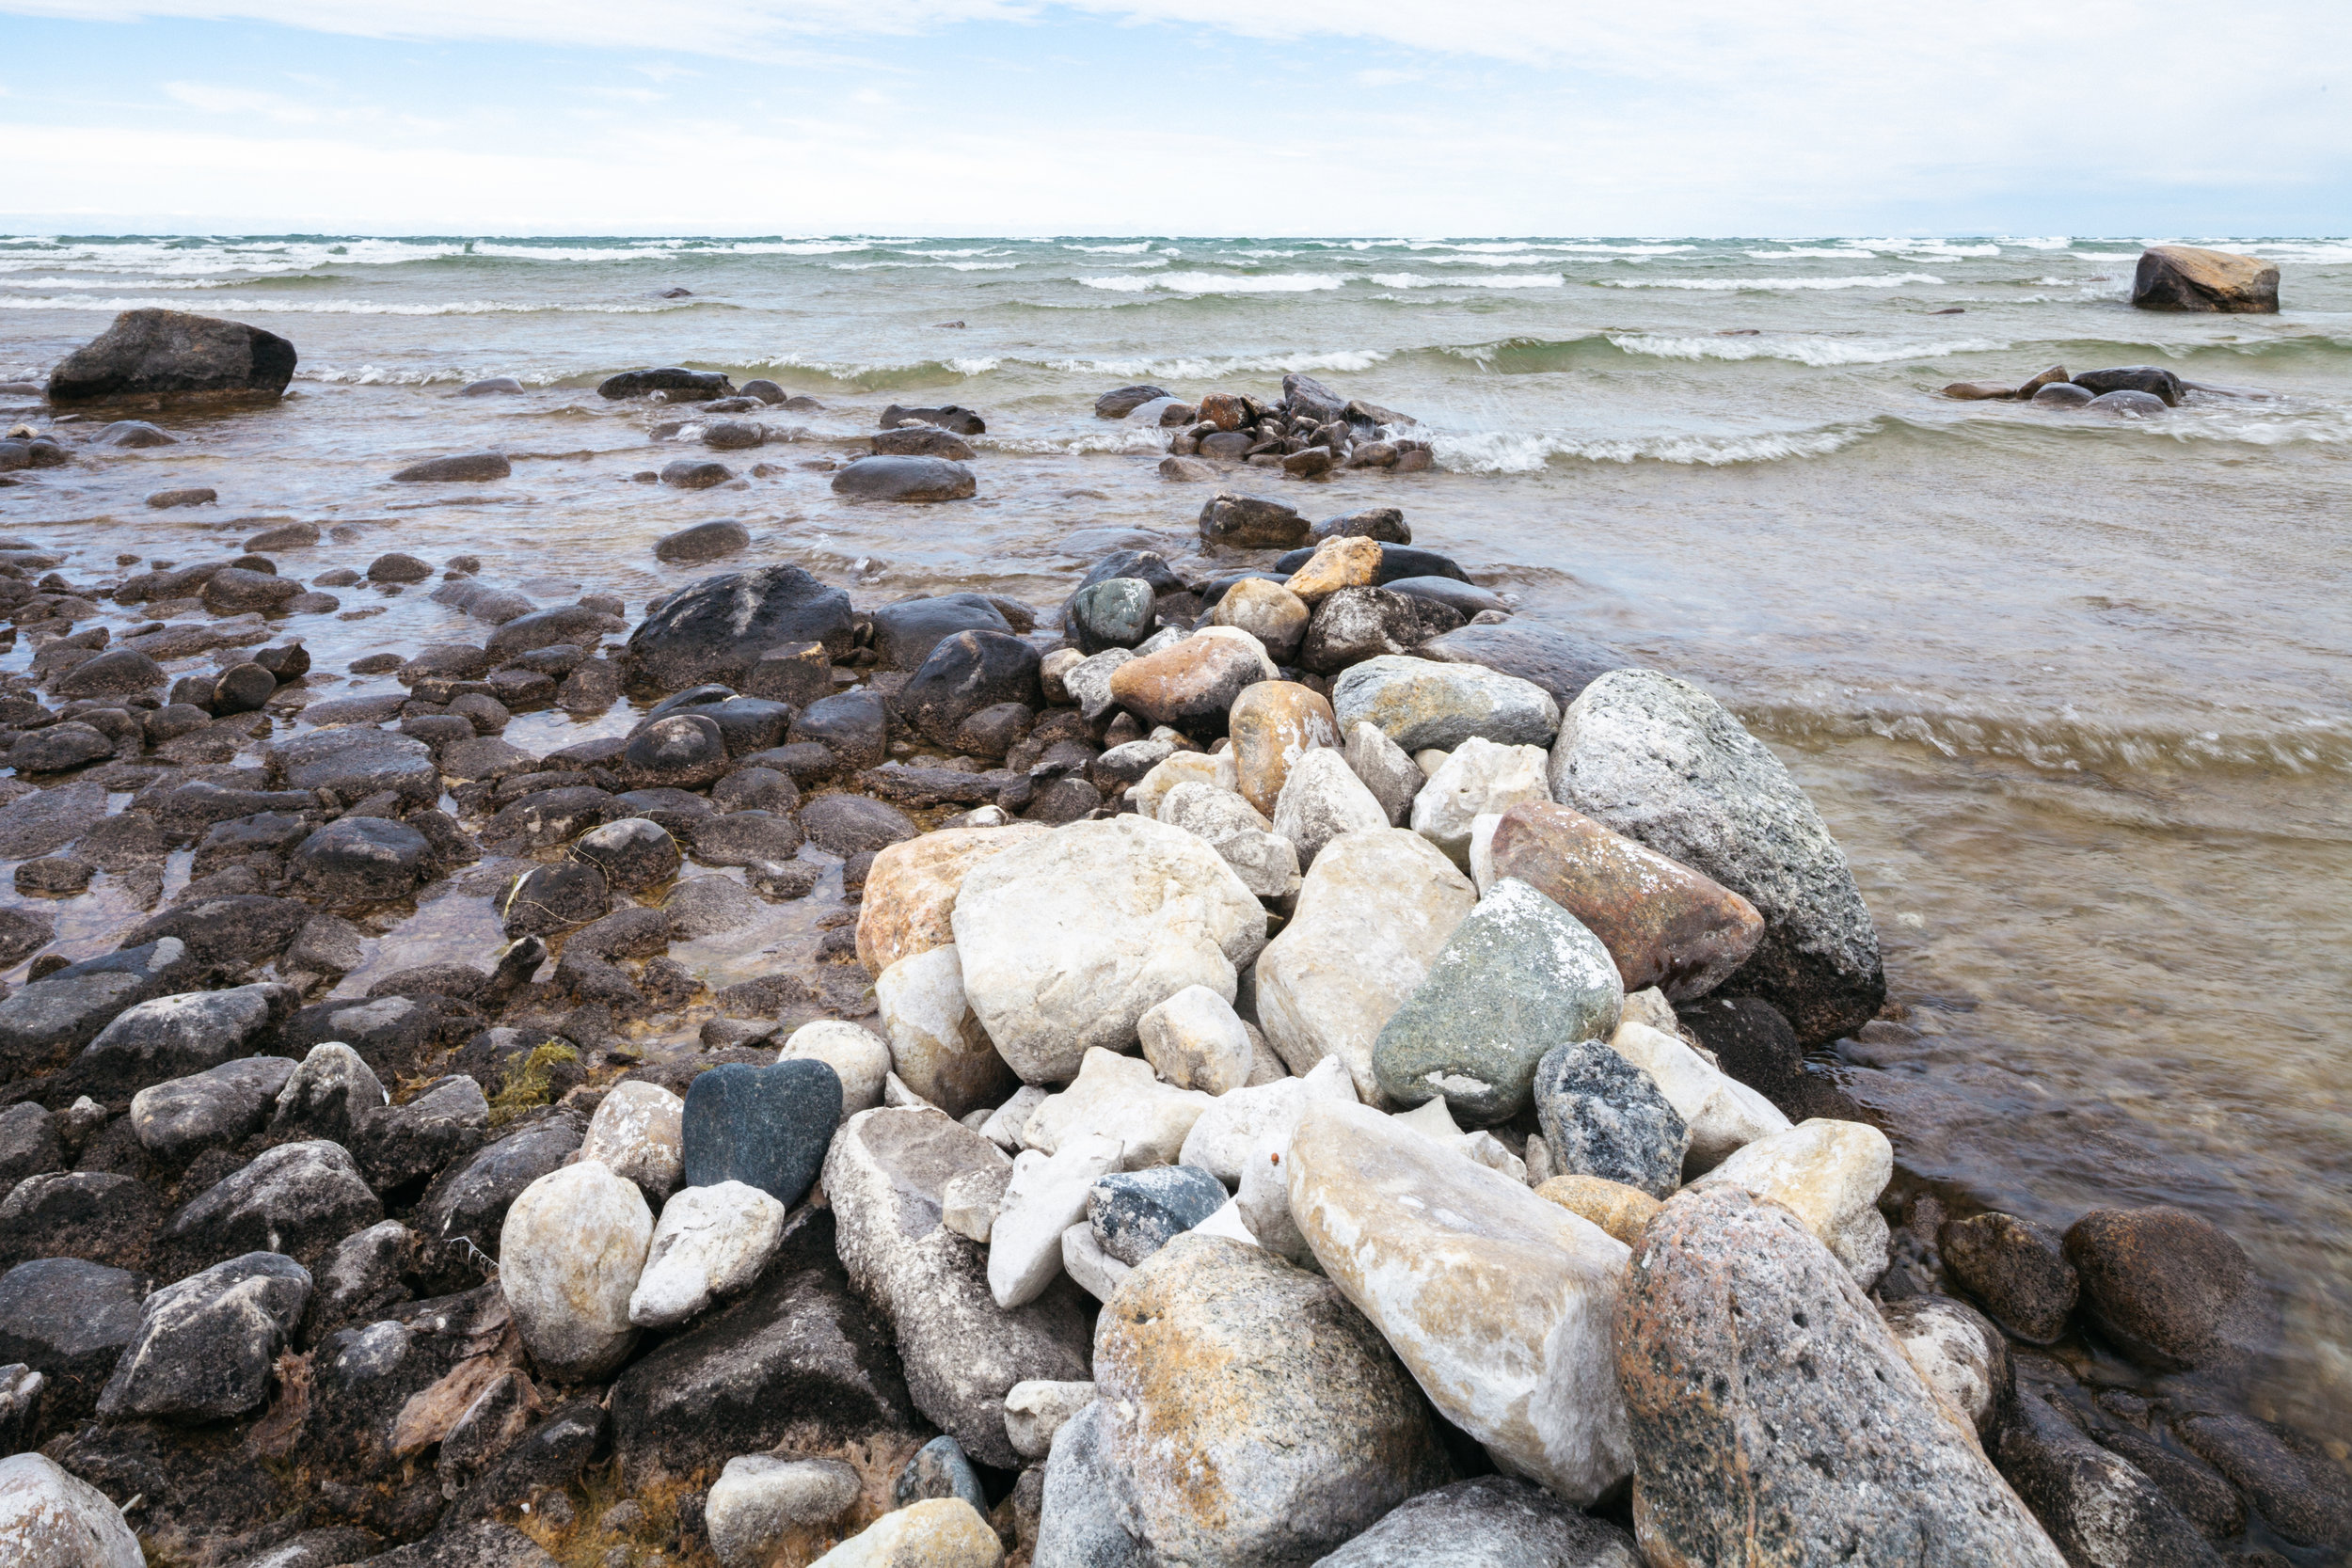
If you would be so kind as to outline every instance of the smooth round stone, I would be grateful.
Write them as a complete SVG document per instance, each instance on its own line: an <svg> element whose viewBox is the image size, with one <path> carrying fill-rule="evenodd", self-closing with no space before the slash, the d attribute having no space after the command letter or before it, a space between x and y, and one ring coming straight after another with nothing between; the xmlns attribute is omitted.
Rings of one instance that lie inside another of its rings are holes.
<svg viewBox="0 0 2352 1568"><path fill-rule="evenodd" d="M943 1434L924 1445L907 1464L894 1482L891 1505L898 1510L925 1500L954 1497L961 1499L985 1515L989 1505L976 1471L954 1437Z"/></svg>
<svg viewBox="0 0 2352 1568"><path fill-rule="evenodd" d="M1474 665L1451 664L1404 656L1383 656L1352 666L1334 682L1331 703L1343 731L1359 722L1371 722L1409 753L1431 748L1450 751L1473 735L1504 745L1547 745L1560 725L1560 709L1550 694L1531 682Z"/></svg>
<svg viewBox="0 0 2352 1568"><path fill-rule="evenodd" d="M739 552L750 546L750 532L741 523L729 519L703 523L664 536L655 542L654 552L657 561L670 564L704 562Z"/></svg>
<svg viewBox="0 0 2352 1568"><path fill-rule="evenodd" d="M391 476L395 483L474 483L509 477L512 464L504 454L492 451L426 460L405 467Z"/></svg>
<svg viewBox="0 0 2352 1568"><path fill-rule="evenodd" d="M2080 1294L2076 1271L2064 1258L2061 1237L2043 1227L2010 1214L1992 1212L1945 1223L1938 1239L1943 1259L1953 1279L2007 1331L2031 1343L2049 1344L2062 1335Z"/></svg>
<svg viewBox="0 0 2352 1568"><path fill-rule="evenodd" d="M16 740L8 754L9 765L22 773L58 772L114 754L115 741L93 726L75 721L69 721L24 734Z"/></svg>
<svg viewBox="0 0 2352 1568"><path fill-rule="evenodd" d="M500 1239L500 1283L518 1330L536 1365L564 1383L596 1380L614 1370L633 1347L639 1332L628 1319L628 1302L644 1266L653 1229L653 1215L639 1187L592 1160L551 1170L530 1184L508 1209Z"/></svg>
<svg viewBox="0 0 2352 1568"><path fill-rule="evenodd" d="M907 1089L956 1117L1000 1103L1013 1086L1010 1070L974 1014L964 991L958 951L952 944L925 950L898 961L875 979L873 995L889 1039L891 1062Z"/></svg>
<svg viewBox="0 0 2352 1568"><path fill-rule="evenodd" d="M1311 612L1308 605L1279 581L1252 576L1234 582L1217 598L1207 618L1209 625L1232 626L1254 636L1279 664L1295 660L1310 625Z"/></svg>
<svg viewBox="0 0 2352 1568"><path fill-rule="evenodd" d="M1228 721L1239 793L1261 813L1272 816L1295 760L1309 749L1339 747L1340 732L1329 701L1311 688L1288 681L1262 681L1245 688L1232 703Z"/></svg>
<svg viewBox="0 0 2352 1568"><path fill-rule="evenodd" d="M827 852L846 858L867 850L878 850L917 836L920 831L907 815L890 804L866 796L835 795L820 797L806 803L800 817L809 842Z"/></svg>
<svg viewBox="0 0 2352 1568"><path fill-rule="evenodd" d="M876 455L898 456L923 456L960 462L971 461L976 455L975 451L956 434L940 428L927 427L881 431L872 436L872 450Z"/></svg>
<svg viewBox="0 0 2352 1568"><path fill-rule="evenodd" d="M2082 407L2092 402L2097 395L2085 388L2067 382L2059 382L2043 386L2029 399L2032 404L2048 407Z"/></svg>
<svg viewBox="0 0 2352 1568"><path fill-rule="evenodd" d="M768 436L767 428L755 421L712 420L703 427L702 443L714 450L730 451L755 448L764 443Z"/></svg>
<svg viewBox="0 0 2352 1568"><path fill-rule="evenodd" d="M383 901L404 897L413 891L430 856L430 845L422 834L405 824L378 816L344 817L321 828L305 839L290 859L290 873L297 883L317 895L334 902Z"/></svg>
<svg viewBox="0 0 2352 1568"><path fill-rule="evenodd" d="M2224 1323L2251 1280L2251 1270L2243 1251L2233 1240L2208 1220L2177 1207L2158 1206L2136 1210L2098 1209L2082 1215L2065 1233L2064 1253L2079 1277L2081 1306L2093 1325L2142 1365L2168 1370L2195 1367L2222 1354Z"/></svg>
<svg viewBox="0 0 2352 1568"><path fill-rule="evenodd" d="M1544 1053L1534 1072L1533 1094L1544 1136L1556 1164L1570 1173L1600 1177L1663 1199L1677 1190L1690 1134L1686 1124L1647 1075L1597 1038L1558 1044Z"/></svg>
<svg viewBox="0 0 2352 1568"><path fill-rule="evenodd" d="M1010 702L1033 707L1041 703L1041 657L1034 647L1008 631L962 630L939 641L895 699L896 709L926 736L944 745L952 742L965 721L985 708Z"/></svg>
<svg viewBox="0 0 2352 1568"><path fill-rule="evenodd" d="M1110 1173L1098 1179L1087 1196L1087 1217L1104 1252L1124 1263L1136 1265L1179 1235L1201 1224L1222 1208L1230 1196L1221 1181L1206 1170L1187 1165L1164 1165L1137 1171Z"/></svg>
<svg viewBox="0 0 2352 1568"><path fill-rule="evenodd" d="M830 486L835 494L860 499L919 502L969 499L977 493L977 477L962 464L937 457L880 455L857 459L835 473Z"/></svg>
<svg viewBox="0 0 2352 1568"><path fill-rule="evenodd" d="M827 1062L792 1057L762 1069L738 1063L721 1065L698 1075L690 1085L683 1115L684 1177L689 1188L738 1180L767 1193L787 1208L798 1202L815 1180L841 1115L842 1081Z"/></svg>
<svg viewBox="0 0 2352 1568"><path fill-rule="evenodd" d="M1294 508L1267 499L1220 492L1205 502L1198 521L1201 541L1207 545L1245 548L1291 548L1308 538L1309 524ZM1205 442L1203 455L1214 455Z"/></svg>
<svg viewBox="0 0 2352 1568"><path fill-rule="evenodd" d="M1467 620L1484 611L1508 612L1508 608L1500 595L1489 590L1442 576L1419 576L1391 579L1384 584L1391 592L1437 602L1455 610Z"/></svg>
<svg viewBox="0 0 2352 1568"><path fill-rule="evenodd" d="M508 895L501 911L503 930L510 939L530 935L551 935L601 917L611 910L611 892L602 873L596 866L581 863L558 863L537 866L518 879Z"/></svg>
<svg viewBox="0 0 2352 1568"><path fill-rule="evenodd" d="M1209 734L1222 733L1231 705L1247 687L1277 675L1262 645L1246 634L1221 628L1213 629L1123 663L1111 673L1109 688L1112 700L1146 722Z"/></svg>
<svg viewBox="0 0 2352 1568"><path fill-rule="evenodd" d="M633 894L672 879L683 862L675 838L659 824L644 817L627 817L594 828L576 840L570 852L574 858L599 868L611 890Z"/></svg>
<svg viewBox="0 0 2352 1568"><path fill-rule="evenodd" d="M428 563L414 556L399 552L391 552L380 556L370 562L365 574L369 581L377 582L411 583L428 580L434 569Z"/></svg>
<svg viewBox="0 0 2352 1568"><path fill-rule="evenodd" d="M1411 531L1399 508L1375 508L1333 517L1312 525L1312 536L1316 542L1334 537L1358 536L1391 544L1406 545L1411 544Z"/></svg>
<svg viewBox="0 0 2352 1568"><path fill-rule="evenodd" d="M708 489L736 478L733 470L718 461L682 458L668 463L660 470L659 479L661 483L675 487L692 490Z"/></svg>
<svg viewBox="0 0 2352 1568"><path fill-rule="evenodd" d="M641 1327L669 1327L689 1321L718 1298L739 1293L756 1279L780 1244L787 1210L776 1198L739 1180L680 1190L664 1204L628 1307L630 1321Z"/></svg>
<svg viewBox="0 0 2352 1568"><path fill-rule="evenodd" d="M494 376L472 382L458 389L458 395L469 396L522 394L526 389L519 379L510 376Z"/></svg>
<svg viewBox="0 0 2352 1568"><path fill-rule="evenodd" d="M2127 389L2100 393L2084 405L2088 410L2122 418L2140 420L2160 416L2166 412L2168 406L2162 399L2151 393Z"/></svg>
<svg viewBox="0 0 2352 1568"><path fill-rule="evenodd" d="M856 1024L834 1020L819 1020L802 1026L788 1037L779 1052L779 1060L805 1058L823 1062L834 1069L843 1086L843 1117L881 1105L892 1061L889 1048L872 1032Z"/></svg>
<svg viewBox="0 0 2352 1568"><path fill-rule="evenodd" d="M785 1460L764 1453L731 1457L708 1493L704 1510L705 1528L713 1550L726 1568L759 1568L767 1562L794 1526L829 1524L850 1510L864 1486L858 1470L838 1459Z"/></svg>
<svg viewBox="0 0 2352 1568"><path fill-rule="evenodd" d="M278 685L276 676L257 663L246 661L226 669L215 680L211 705L215 713L224 717L261 710Z"/></svg>
<svg viewBox="0 0 2352 1568"><path fill-rule="evenodd" d="M597 1161L619 1176L636 1183L653 1204L662 1204L678 1187L682 1173L682 1101L659 1084L625 1082L614 1085L598 1104L580 1147L580 1159Z"/></svg>
<svg viewBox="0 0 2352 1568"><path fill-rule="evenodd" d="M876 767L887 756L889 715L878 693L865 688L829 695L806 705L795 718L788 732L787 744L815 743L829 750L844 771Z"/></svg>
<svg viewBox="0 0 2352 1568"><path fill-rule="evenodd" d="M56 680L53 689L60 698L85 698L131 695L156 690L168 684L168 675L152 657L135 649L117 648L101 653L74 667Z"/></svg>
<svg viewBox="0 0 2352 1568"><path fill-rule="evenodd" d="M1151 635L1156 626L1155 597L1151 584L1136 578L1116 578L1082 588L1072 596L1065 612L1065 631L1071 644L1089 656L1112 647L1132 648Z"/></svg>
<svg viewBox="0 0 2352 1568"><path fill-rule="evenodd" d="M654 720L630 737L621 759L624 770L639 787L659 786L689 789L715 782L726 769L728 755L724 736L715 720L700 714L686 713Z"/></svg>

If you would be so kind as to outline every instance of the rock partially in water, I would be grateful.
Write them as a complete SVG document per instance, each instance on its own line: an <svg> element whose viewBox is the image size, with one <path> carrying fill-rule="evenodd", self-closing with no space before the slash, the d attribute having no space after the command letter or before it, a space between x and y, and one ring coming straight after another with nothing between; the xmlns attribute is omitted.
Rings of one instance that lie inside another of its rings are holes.
<svg viewBox="0 0 2352 1568"><path fill-rule="evenodd" d="M728 376L717 372L696 372L672 367L636 370L610 376L598 385L598 395L610 399L644 395L658 389L668 393L672 401L707 401L729 395L734 389Z"/></svg>
<svg viewBox="0 0 2352 1568"><path fill-rule="evenodd" d="M2195 312L2275 313L2280 309L2278 265L2255 258L2196 246L2154 245L2144 250L2136 270L2131 304L2141 309Z"/></svg>
<svg viewBox="0 0 2352 1568"><path fill-rule="evenodd" d="M160 395L199 398L275 397L283 393L298 360L294 346L282 337L245 324L162 309L137 309L119 313L106 330L59 361L48 379L45 392L52 404L135 395Z"/></svg>
<svg viewBox="0 0 2352 1568"><path fill-rule="evenodd" d="M1104 393L1094 402L1093 410L1097 418L1108 420L1123 419L1147 403L1172 396L1167 389L1149 384L1137 384Z"/></svg>
<svg viewBox="0 0 2352 1568"><path fill-rule="evenodd" d="M2124 1459L2090 1440L2034 1391L2021 1388L1999 1437L1999 1467L2071 1562L2102 1568L2160 1563L2186 1568L2221 1568L2223 1560L2153 1482Z"/></svg>
<svg viewBox="0 0 2352 1568"><path fill-rule="evenodd" d="M748 549L751 541L748 530L732 518L703 523L660 537L652 546L656 560L668 564L692 564L718 559Z"/></svg>
<svg viewBox="0 0 2352 1568"><path fill-rule="evenodd" d="M977 494L977 476L963 464L938 457L879 455L856 459L835 473L830 484L834 494L864 499L925 502L968 499Z"/></svg>
<svg viewBox="0 0 2352 1568"><path fill-rule="evenodd" d="M2079 1282L2074 1266L2064 1258L2062 1238L2046 1227L2007 1213L1992 1212L1945 1223L1938 1237L1942 1257L1954 1280L2007 1331L2031 1343L2049 1344L2060 1338L2079 1297Z"/></svg>
<svg viewBox="0 0 2352 1568"><path fill-rule="evenodd" d="M2079 1278L2081 1305L2087 1319L2128 1355L2156 1370L2174 1370L2204 1364L2225 1355L2231 1348L2225 1332L2251 1280L2251 1268L2238 1243L2208 1220L2178 1207L2159 1206L2135 1210L2098 1209L2082 1215L2064 1235L2064 1255Z"/></svg>
<svg viewBox="0 0 2352 1568"><path fill-rule="evenodd" d="M903 600L876 610L871 616L875 649L884 669L918 671L942 641L962 631L985 631L1010 634L1014 629L999 609L985 596L975 593L960 593Z"/></svg>
<svg viewBox="0 0 2352 1568"><path fill-rule="evenodd" d="M665 464L659 472L659 480L662 484L687 490L704 490L723 484L736 478L735 471L718 461L679 458Z"/></svg>
<svg viewBox="0 0 2352 1568"><path fill-rule="evenodd" d="M1011 702L1032 708L1041 705L1039 653L1033 646L1006 631L964 630L942 639L895 699L898 709L921 732L941 745L952 745L964 722L979 711Z"/></svg>
<svg viewBox="0 0 2352 1568"><path fill-rule="evenodd" d="M1290 548L1307 541L1309 523L1292 507L1268 499L1221 491L1205 502L1200 516L1200 534L1203 545L1248 548Z"/></svg>
<svg viewBox="0 0 2352 1568"><path fill-rule="evenodd" d="M2140 420L2161 416L2169 405L2158 396L2138 390L2123 389L2098 394L2083 406L2089 411L2097 412L2120 418Z"/></svg>
<svg viewBox="0 0 2352 1568"><path fill-rule="evenodd" d="M2177 405L2185 390L2185 385L2174 372L2162 367L2142 365L2084 372L2073 377L2073 384L2094 394L2094 400L2118 391L2127 391L2151 396L2168 407Z"/></svg>
<svg viewBox="0 0 2352 1568"><path fill-rule="evenodd" d="M2187 1415L2176 1427L2188 1448L2242 1490L2272 1528L2291 1544L2316 1548L2340 1547L2352 1542L2352 1489L2341 1466L2316 1440L2288 1429L2232 1413Z"/></svg>
<svg viewBox="0 0 2352 1568"><path fill-rule="evenodd" d="M511 462L504 453L493 450L421 461L404 467L391 476L394 483L475 483L509 477L512 471Z"/></svg>

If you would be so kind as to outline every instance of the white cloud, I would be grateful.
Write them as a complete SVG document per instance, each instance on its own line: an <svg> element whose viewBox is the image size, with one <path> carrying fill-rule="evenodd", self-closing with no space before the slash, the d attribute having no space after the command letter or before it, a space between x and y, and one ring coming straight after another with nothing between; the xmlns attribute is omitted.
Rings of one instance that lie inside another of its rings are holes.
<svg viewBox="0 0 2352 1568"><path fill-rule="evenodd" d="M166 83L164 90L172 101L205 113L257 116L283 124L313 124L321 118L314 110L278 95L256 90L191 82Z"/></svg>

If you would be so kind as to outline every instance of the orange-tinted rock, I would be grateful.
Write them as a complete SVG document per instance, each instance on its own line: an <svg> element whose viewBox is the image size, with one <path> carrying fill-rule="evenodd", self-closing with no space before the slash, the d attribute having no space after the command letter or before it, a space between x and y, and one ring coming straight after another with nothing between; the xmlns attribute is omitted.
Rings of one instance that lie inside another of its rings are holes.
<svg viewBox="0 0 2352 1568"><path fill-rule="evenodd" d="M2137 268L2132 303L2141 309L2202 312L2275 313L2279 310L2279 267L2255 258L2193 246L2156 245L2144 252Z"/></svg>
<svg viewBox="0 0 2352 1568"><path fill-rule="evenodd" d="M904 958L955 942L949 923L963 877L972 867L1014 845L1047 830L1035 825L1018 824L1002 828L947 829L890 845L878 853L866 878L857 927L856 951L860 961L876 976Z"/></svg>
<svg viewBox="0 0 2352 1568"><path fill-rule="evenodd" d="M1256 639L1232 628L1211 627L1161 651L1121 664L1110 676L1111 700L1150 724L1168 724L1186 732L1221 732L1231 705L1248 686L1275 677L1274 666Z"/></svg>
<svg viewBox="0 0 2352 1568"><path fill-rule="evenodd" d="M1280 584L1259 578L1244 578L1231 587L1208 614L1208 624L1234 627L1248 632L1263 644L1271 657L1285 663L1294 661L1311 618L1308 604Z"/></svg>
<svg viewBox="0 0 2352 1568"><path fill-rule="evenodd" d="M1242 399L1236 394L1214 392L1206 395L1200 402L1198 412L1201 420L1215 425L1220 431L1234 431L1242 425L1246 418L1246 410Z"/></svg>
<svg viewBox="0 0 2352 1568"><path fill-rule="evenodd" d="M1379 579L1382 547L1377 540L1354 536L1343 536L1325 540L1283 586L1311 606L1343 588L1376 585Z"/></svg>
<svg viewBox="0 0 2352 1568"><path fill-rule="evenodd" d="M1295 761L1305 750L1315 747L1339 747L1339 734L1328 700L1308 687L1288 681L1262 681L1244 689L1230 709L1229 727L1236 765L1239 792L1257 809L1270 817Z"/></svg>
<svg viewBox="0 0 2352 1568"><path fill-rule="evenodd" d="M1523 879L1569 911L1598 937L1613 958L1629 992L1656 986L1676 1001L1704 995L1727 978L1751 954L1763 933L1762 918L1749 901L1704 875L1613 832L1569 807L1550 802L1523 802L1503 813L1491 844L1495 875Z"/></svg>

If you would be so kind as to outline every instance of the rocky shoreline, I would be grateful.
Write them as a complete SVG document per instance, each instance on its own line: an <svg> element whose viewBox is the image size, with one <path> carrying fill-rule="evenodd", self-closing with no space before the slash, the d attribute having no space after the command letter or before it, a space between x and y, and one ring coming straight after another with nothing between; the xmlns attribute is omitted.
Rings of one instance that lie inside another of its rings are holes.
<svg viewBox="0 0 2352 1568"><path fill-rule="evenodd" d="M2236 1244L2180 1210L2092 1210L2060 1235L1910 1181L1820 1048L1896 1029L1870 915L1829 829L1775 757L1704 689L1511 610L1387 507L1314 522L1285 501L1221 488L1199 511L1207 578L1142 548L1104 553L1051 608L973 592L872 605L783 563L719 572L641 608L601 594L544 606L480 581L478 563L389 555L294 579L278 558L321 542L297 523L224 558L74 581L39 540L0 541L0 606L36 654L0 696L0 841L25 898L117 890L112 951L72 962L38 913L0 910L0 943L24 978L1 1003L0 1540L42 1565L999 1564L2280 1563L2336 1562L2352 1531L2342 1446L2254 1419L2242 1396L2276 1325ZM1098 413L1147 408L1236 472L1413 465L1405 419L1290 377L1281 404L1123 388ZM484 636L356 661L401 692L329 697L289 618L333 610L333 588L434 580ZM463 910L495 947L348 985L365 942L428 909ZM965 466L975 412L893 406L865 464ZM814 911L806 948L713 989L691 958L783 908ZM634 725L541 754L503 738L516 715L622 711ZM749 546L740 525L709 523L660 542L665 561L717 561ZM715 400L703 372L642 371L606 395Z"/></svg>

